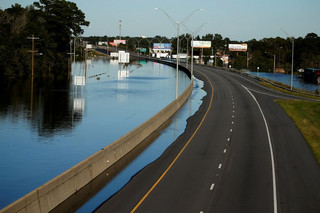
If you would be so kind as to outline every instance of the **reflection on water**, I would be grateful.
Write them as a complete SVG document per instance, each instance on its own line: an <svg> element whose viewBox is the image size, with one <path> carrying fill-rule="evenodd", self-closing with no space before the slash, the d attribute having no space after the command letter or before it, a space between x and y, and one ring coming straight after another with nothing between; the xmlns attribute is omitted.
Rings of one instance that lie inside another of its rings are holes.
<svg viewBox="0 0 320 213"><path fill-rule="evenodd" d="M4 128L15 128L20 129L19 124L26 124L32 132L36 132L40 135L38 136L51 137L57 132L68 131L72 128L71 119L65 119L71 117L71 112L69 105L70 98L68 89L56 89L49 85L46 87L39 87L39 85L34 85L33 94L33 98L30 94L30 81L26 81L26 82L15 85L9 88L1 87L0 102L0 126L5 124L2 122L7 122L6 126L2 128L0 134L5 133ZM2 139L1 145L6 142Z"/></svg>
<svg viewBox="0 0 320 213"><path fill-rule="evenodd" d="M163 108L175 98L175 69L168 66L152 62L144 62L136 61L127 66L120 65L115 61L111 61L101 58L82 63L78 62L73 64L73 76L85 76L85 82L73 79L69 88L59 89L45 85L34 85L33 99L30 95L30 83L26 82L20 83L9 89L1 87L0 100L0 194L0 209L60 174L133 129ZM135 160L141 166L147 162L146 158L154 158L155 153L165 149L175 138L170 134L165 134L175 128L170 126L160 136L162 143L152 143L145 154ZM188 110L181 118L177 117L176 136L184 132L186 116L192 110ZM190 81L185 74L180 74L179 79L179 94L187 87ZM129 173L124 172L126 179L132 175L137 167L132 165ZM198 97L191 103L195 108L200 105L201 101Z"/></svg>

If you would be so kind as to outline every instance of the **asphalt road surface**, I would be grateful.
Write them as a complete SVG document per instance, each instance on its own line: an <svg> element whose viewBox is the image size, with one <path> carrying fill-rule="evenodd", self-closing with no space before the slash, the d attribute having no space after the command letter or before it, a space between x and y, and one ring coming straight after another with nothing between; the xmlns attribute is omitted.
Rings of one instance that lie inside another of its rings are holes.
<svg viewBox="0 0 320 213"><path fill-rule="evenodd" d="M147 166L133 177L130 182L98 208L95 212L204 212L244 212L248 213L279 212L299 213L304 212L320 212L320 169L302 135L288 116L274 100L279 99L293 99L294 97L270 90L258 84L256 80L239 74L203 66L195 66L195 76L204 81L204 88L207 93L198 112L188 120L186 131L167 149L159 159Z"/></svg>

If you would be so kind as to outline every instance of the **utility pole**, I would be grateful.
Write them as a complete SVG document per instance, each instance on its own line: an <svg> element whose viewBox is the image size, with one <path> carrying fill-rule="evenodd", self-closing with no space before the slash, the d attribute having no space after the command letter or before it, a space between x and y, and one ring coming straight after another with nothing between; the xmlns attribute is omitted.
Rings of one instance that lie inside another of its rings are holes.
<svg viewBox="0 0 320 213"><path fill-rule="evenodd" d="M32 41L32 50L30 50L28 51L32 53L32 62L31 67L32 71L31 84L31 97L30 104L31 114L32 116L33 108L33 91L34 75L34 54L39 51L38 50L34 50L34 41L35 39L39 39L38 37L34 37L34 35L31 36L33 37L27 37L27 39L31 39Z"/></svg>
<svg viewBox="0 0 320 213"><path fill-rule="evenodd" d="M39 50L34 50L34 41L35 39L39 39L38 37L34 37L34 35L31 36L33 37L27 37L27 39L31 39L32 41L32 50L30 50L28 51L32 53L32 65L31 63L32 69L32 80L34 76L34 53L37 53L38 51Z"/></svg>

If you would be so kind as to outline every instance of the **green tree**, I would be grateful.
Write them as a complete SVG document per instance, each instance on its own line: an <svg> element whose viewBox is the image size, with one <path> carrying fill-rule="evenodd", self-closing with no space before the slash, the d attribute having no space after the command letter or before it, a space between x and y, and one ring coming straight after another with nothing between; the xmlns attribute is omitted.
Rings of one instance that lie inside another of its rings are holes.
<svg viewBox="0 0 320 213"><path fill-rule="evenodd" d="M40 0L39 2L35 2L34 5L38 10L39 14L45 21L47 31L48 31L57 43L57 48L58 50L67 52L69 48L69 42L72 35L75 36L81 35L83 32L82 26L88 26L89 22L85 20L85 14L80 10L78 8L75 3L62 0Z"/></svg>
<svg viewBox="0 0 320 213"><path fill-rule="evenodd" d="M25 58L29 54L25 48L25 38L22 42L21 35L27 22L27 17L28 11L23 8L18 4L16 4L11 7L5 10L4 11L0 10L0 69L0 77L4 78L5 75L9 79L15 79L24 75L25 70L29 68L28 67Z"/></svg>
<svg viewBox="0 0 320 213"><path fill-rule="evenodd" d="M82 26L88 26L89 22L85 20L85 14L77 7L75 3L62 0L41 0L30 6L23 8L18 4L13 5L12 7L5 10L0 10L0 77L8 79L15 79L19 77L30 75L30 53L27 51L31 49L31 41L26 39L32 35L41 38L35 42L35 49L44 54L42 57L37 57L35 68L35 75L40 79L46 78L53 80L67 80L68 72L67 54L69 49L69 43L72 36L80 36L83 32Z"/></svg>

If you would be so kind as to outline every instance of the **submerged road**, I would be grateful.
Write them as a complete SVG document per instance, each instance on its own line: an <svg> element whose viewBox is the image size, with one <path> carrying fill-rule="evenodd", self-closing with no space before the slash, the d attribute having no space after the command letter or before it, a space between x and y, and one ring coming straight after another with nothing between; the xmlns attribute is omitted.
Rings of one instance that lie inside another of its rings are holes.
<svg viewBox="0 0 320 213"><path fill-rule="evenodd" d="M258 84L256 80L231 72L219 70L211 67L195 66L195 76L204 81L204 88L207 93L198 112L188 120L186 131L167 149L159 159L147 166L133 177L129 183L99 207L95 212L224 212L294 212L320 212L320 169L302 135L288 116L274 100L279 99L290 99L294 97L270 90Z"/></svg>

